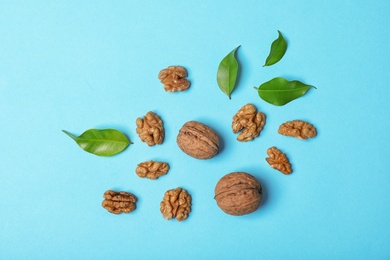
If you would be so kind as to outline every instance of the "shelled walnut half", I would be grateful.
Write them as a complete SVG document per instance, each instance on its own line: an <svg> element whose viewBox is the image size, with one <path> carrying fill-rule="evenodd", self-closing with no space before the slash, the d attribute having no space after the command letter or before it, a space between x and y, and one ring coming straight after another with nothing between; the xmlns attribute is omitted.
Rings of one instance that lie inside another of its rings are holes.
<svg viewBox="0 0 390 260"><path fill-rule="evenodd" d="M272 168L276 169L284 174L291 174L292 170L291 165L286 155L278 149L276 147L272 147L267 150L268 157L270 158L266 158L266 160Z"/></svg>
<svg viewBox="0 0 390 260"><path fill-rule="evenodd" d="M260 132L261 132L266 121L266 117L264 113L258 112L255 106L251 104L246 104L235 114L233 118L232 127L233 133L237 133L243 131L238 135L237 140L243 142L250 141L259 136Z"/></svg>
<svg viewBox="0 0 390 260"><path fill-rule="evenodd" d="M165 133L162 120L161 119L158 115L150 111L144 116L146 117L142 118L137 118L136 123L136 127L137 125L136 131L140 138L142 142L146 142L148 146L152 146L156 144L162 144L164 137Z"/></svg>
<svg viewBox="0 0 390 260"><path fill-rule="evenodd" d="M112 190L108 190L103 195L104 199L102 203L103 208L114 214L126 213L130 213L136 209L136 201L137 201L136 197L132 194L124 191L116 192Z"/></svg>
<svg viewBox="0 0 390 260"><path fill-rule="evenodd" d="M144 178L148 178L154 180L163 175L167 174L168 170L169 170L169 166L167 163L163 162L156 162L152 160L151 160L144 162L140 163L136 169L136 173L139 177Z"/></svg>
<svg viewBox="0 0 390 260"><path fill-rule="evenodd" d="M184 90L188 89L190 85L190 80L189 82L186 78L187 76L187 72L185 68L181 66L169 66L168 68L161 70L157 77L161 80L160 81L164 84L164 87L165 91L170 92L184 91Z"/></svg>
<svg viewBox="0 0 390 260"><path fill-rule="evenodd" d="M278 132L278 133L286 136L290 136L295 137L302 140L306 140L306 139L315 137L317 133L316 128L311 124L301 120L295 120L288 122L284 123L279 127Z"/></svg>
<svg viewBox="0 0 390 260"><path fill-rule="evenodd" d="M179 188L168 190L164 195L163 201L160 204L160 210L164 218L168 220L175 218L179 221L186 220L191 210L191 197L186 190Z"/></svg>

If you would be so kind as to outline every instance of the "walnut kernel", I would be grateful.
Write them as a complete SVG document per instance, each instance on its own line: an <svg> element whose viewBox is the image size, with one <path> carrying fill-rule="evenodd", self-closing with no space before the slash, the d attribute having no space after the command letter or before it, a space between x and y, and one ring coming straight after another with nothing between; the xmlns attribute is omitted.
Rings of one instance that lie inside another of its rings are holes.
<svg viewBox="0 0 390 260"><path fill-rule="evenodd" d="M136 123L137 126L136 131L142 141L142 142L146 142L148 146L152 146L156 144L162 144L164 137L165 134L162 120L160 118L158 115L150 111L144 116L146 117L142 118L137 118Z"/></svg>
<svg viewBox="0 0 390 260"><path fill-rule="evenodd" d="M251 104L246 104L235 114L233 118L232 127L233 133L237 133L244 129L238 136L236 140L244 142L250 141L259 136L260 133L263 128L264 124L265 124L266 118L265 114L261 112L257 112L256 107Z"/></svg>
<svg viewBox="0 0 390 260"><path fill-rule="evenodd" d="M291 164L290 164L288 159L286 155L278 149L276 147L272 147L267 150L268 157L270 158L266 158L266 160L272 168L278 170L284 174L291 174L292 172Z"/></svg>
<svg viewBox="0 0 390 260"><path fill-rule="evenodd" d="M169 190L164 194L164 198L160 204L160 210L164 218L168 220L175 218L179 221L186 220L191 210L191 197L186 190L179 188Z"/></svg>
<svg viewBox="0 0 390 260"><path fill-rule="evenodd" d="M311 124L301 120L295 120L281 124L278 130L278 133L286 136L290 136L295 137L302 140L306 140L308 138L312 138L316 136L316 128L312 125Z"/></svg>
<svg viewBox="0 0 390 260"><path fill-rule="evenodd" d="M218 205L225 213L236 216L239 216L251 213L257 210L260 206L262 199L262 189L261 185L256 178L249 174L244 172L233 172L222 177L218 182L215 188L215 199Z"/></svg>
<svg viewBox="0 0 390 260"><path fill-rule="evenodd" d="M169 166L167 163L163 162L156 162L152 160L140 163L136 169L136 173L139 177L152 179L154 180L163 175L167 174L168 170L169 170Z"/></svg>
<svg viewBox="0 0 390 260"><path fill-rule="evenodd" d="M119 191L121 192L116 192L111 190L107 190L103 195L104 199L102 203L102 205L105 209L114 214L127 213L129 213L135 210L136 206L136 197L132 194L127 192Z"/></svg>
<svg viewBox="0 0 390 260"><path fill-rule="evenodd" d="M211 128L204 124L199 122L193 121L189 121L182 126L177 137L177 143L181 150L185 153L192 157L199 159L209 159L215 156L219 151L220 141L218 136Z"/></svg>
<svg viewBox="0 0 390 260"><path fill-rule="evenodd" d="M181 66L169 66L168 68L161 70L158 76L160 80L164 85L164 89L168 92L172 92L183 91L189 88L190 84L190 82L184 77L187 77L187 72L185 68Z"/></svg>

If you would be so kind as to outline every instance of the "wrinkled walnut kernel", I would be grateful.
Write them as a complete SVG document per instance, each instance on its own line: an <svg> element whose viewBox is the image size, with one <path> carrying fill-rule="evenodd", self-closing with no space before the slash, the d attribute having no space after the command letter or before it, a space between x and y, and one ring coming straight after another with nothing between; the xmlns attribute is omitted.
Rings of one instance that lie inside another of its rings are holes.
<svg viewBox="0 0 390 260"><path fill-rule="evenodd" d="M232 127L233 133L237 133L243 129L245 129L238 135L237 140L243 142L250 141L259 136L260 133L263 128L264 124L265 124L266 118L265 114L261 112L255 112L257 111L255 106L251 104L247 104L241 108L236 114L233 118Z"/></svg>
<svg viewBox="0 0 390 260"><path fill-rule="evenodd" d="M136 198L133 194L121 191L122 192L116 192L111 190L107 190L103 195L104 199L102 203L102 205L105 209L114 214L127 213L129 213L135 210L136 206Z"/></svg>
<svg viewBox="0 0 390 260"><path fill-rule="evenodd" d="M272 168L278 170L284 174L291 174L292 172L291 164L290 164L288 159L286 155L275 147L272 147L267 150L268 157L270 158L266 158L266 160Z"/></svg>
<svg viewBox="0 0 390 260"><path fill-rule="evenodd" d="M279 127L278 132L278 133L286 136L290 136L295 137L302 140L306 140L308 138L312 138L316 136L316 128L312 125L311 124L301 120L292 120L294 121L284 123Z"/></svg>
<svg viewBox="0 0 390 260"><path fill-rule="evenodd" d="M189 88L190 84L190 82L184 77L187 77L187 72L185 68L181 66L169 66L168 68L161 70L158 76L160 80L164 85L164 89L168 92L172 92L183 91Z"/></svg>
<svg viewBox="0 0 390 260"><path fill-rule="evenodd" d="M167 163L163 162L156 162L152 160L149 161L140 163L136 169L136 173L139 177L152 179L154 180L163 175L167 174L168 170L169 170L169 166Z"/></svg>
<svg viewBox="0 0 390 260"><path fill-rule="evenodd" d="M137 117L136 124L137 126L136 131L140 138L142 142L146 142L148 146L152 146L156 144L160 145L163 141L165 132L164 133L163 123L159 116L154 113L150 111L145 115L144 119L138 118Z"/></svg>
<svg viewBox="0 0 390 260"><path fill-rule="evenodd" d="M176 189L168 190L164 195L163 201L160 204L160 210L164 218L168 220L175 218L179 221L186 220L191 210L191 197L185 189L177 188Z"/></svg>

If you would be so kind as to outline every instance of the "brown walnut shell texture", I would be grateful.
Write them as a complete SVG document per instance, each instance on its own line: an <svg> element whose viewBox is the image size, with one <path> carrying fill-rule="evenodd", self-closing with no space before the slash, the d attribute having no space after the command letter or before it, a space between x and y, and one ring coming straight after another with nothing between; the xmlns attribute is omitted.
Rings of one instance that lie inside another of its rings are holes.
<svg viewBox="0 0 390 260"><path fill-rule="evenodd" d="M182 221L188 218L188 214L190 213L191 209L191 197L189 193L184 189L178 187L178 188L167 191L164 195L163 200L160 204L160 210L164 218L168 220L175 218L179 221Z"/></svg>
<svg viewBox="0 0 390 260"><path fill-rule="evenodd" d="M122 191L118 192L112 190L108 190L103 195L104 199L102 203L103 208L114 214L126 213L130 213L136 209L136 203L137 199L133 194L126 192Z"/></svg>
<svg viewBox="0 0 390 260"><path fill-rule="evenodd" d="M189 121L182 126L177 137L177 143L181 150L188 155L195 158L200 159L209 159L215 156L219 151L220 141L218 136L211 128L204 124L199 122L193 121Z"/></svg>
<svg viewBox="0 0 390 260"><path fill-rule="evenodd" d="M288 122L284 123L279 127L278 132L278 133L286 136L290 136L295 137L302 140L306 140L306 139L315 137L317 133L316 128L311 124L301 120L295 120Z"/></svg>
<svg viewBox="0 0 390 260"><path fill-rule="evenodd" d="M158 76L160 80L164 85L164 87L165 91L170 92L184 91L184 90L188 89L190 85L190 81L189 81L184 77L187 77L187 72L185 68L181 66L169 66L168 68L161 70Z"/></svg>
<svg viewBox="0 0 390 260"><path fill-rule="evenodd" d="M218 205L225 213L236 216L239 216L251 213L257 210L260 206L262 199L262 189L261 185L256 178L249 174L244 172L233 172L222 177L218 182L215 188L215 199Z"/></svg>
<svg viewBox="0 0 390 260"><path fill-rule="evenodd" d="M142 118L137 118L136 123L136 127L137 125L136 131L140 138L142 142L146 142L148 146L152 146L156 144L161 145L164 139L165 133L162 120L161 119L158 115L150 111L144 116L146 117Z"/></svg>

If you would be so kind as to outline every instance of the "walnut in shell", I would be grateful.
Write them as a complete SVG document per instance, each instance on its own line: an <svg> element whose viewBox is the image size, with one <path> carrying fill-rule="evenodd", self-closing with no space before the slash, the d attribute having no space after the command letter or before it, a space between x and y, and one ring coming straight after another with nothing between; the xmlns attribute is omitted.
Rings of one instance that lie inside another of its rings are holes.
<svg viewBox="0 0 390 260"><path fill-rule="evenodd" d="M233 133L237 133L241 131L236 140L244 142L250 141L259 136L260 133L266 121L266 117L264 113L257 111L255 106L251 104L246 104L235 114L233 118L232 127Z"/></svg>
<svg viewBox="0 0 390 260"><path fill-rule="evenodd" d="M144 162L143 162L139 164L138 165L136 169L136 173L139 177L144 178L148 178L154 180L163 175L167 174L168 170L169 170L169 166L167 163L163 162L156 162L152 160Z"/></svg>
<svg viewBox="0 0 390 260"><path fill-rule="evenodd" d="M204 124L199 122L193 121L189 121L182 126L177 137L177 143L181 150L185 153L192 157L199 159L209 159L215 156L219 151L220 141L218 136L211 128Z"/></svg>
<svg viewBox="0 0 390 260"><path fill-rule="evenodd" d="M179 221L186 220L191 210L191 197L185 189L177 188L175 189L169 190L165 193L162 201L160 204L160 210L164 218L168 220L175 218Z"/></svg>
<svg viewBox="0 0 390 260"><path fill-rule="evenodd" d="M218 205L225 213L236 216L239 216L251 213L257 210L260 206L262 199L262 187L256 178L249 174L244 172L233 172L222 177L218 182L215 188L215 199Z"/></svg>
<svg viewBox="0 0 390 260"><path fill-rule="evenodd" d="M184 77L187 77L187 72L185 68L181 66L169 66L168 68L161 70L158 76L160 80L164 85L164 89L168 92L172 92L183 91L189 88L190 84L190 82Z"/></svg>
<svg viewBox="0 0 390 260"><path fill-rule="evenodd" d="M112 190L108 190L103 194L104 199L102 203L102 205L105 209L114 214L126 213L130 213L136 209L136 201L137 201L136 197L132 194L124 191L116 192Z"/></svg>
<svg viewBox="0 0 390 260"><path fill-rule="evenodd" d="M311 124L301 120L295 120L288 122L284 123L279 127L278 132L278 133L286 136L290 136L295 137L302 140L306 140L306 139L315 137L317 133L315 127Z"/></svg>
<svg viewBox="0 0 390 260"><path fill-rule="evenodd" d="M161 119L158 115L150 111L144 116L146 117L142 118L137 118L136 123L136 127L137 125L136 131L140 138L142 142L146 142L148 146L152 146L156 144L162 144L164 137L165 133L162 120Z"/></svg>
<svg viewBox="0 0 390 260"><path fill-rule="evenodd" d="M268 157L270 158L266 158L266 160L272 168L273 168L287 175L292 173L292 170L291 165L286 155L278 149L276 147L272 147L267 150Z"/></svg>

